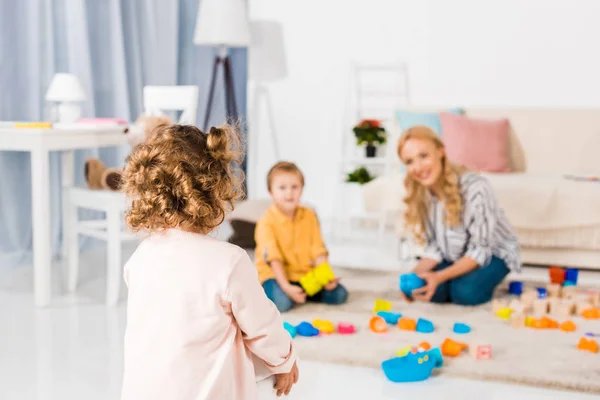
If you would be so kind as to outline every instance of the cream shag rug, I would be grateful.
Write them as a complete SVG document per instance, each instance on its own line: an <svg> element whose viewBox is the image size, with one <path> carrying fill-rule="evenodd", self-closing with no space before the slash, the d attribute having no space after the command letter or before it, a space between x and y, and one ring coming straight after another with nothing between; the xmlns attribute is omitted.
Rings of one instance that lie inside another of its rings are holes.
<svg viewBox="0 0 600 400"><path fill-rule="evenodd" d="M342 321L354 323L358 330L357 334L347 336L338 334L314 337L296 337L294 341L301 359L379 368L382 361L395 356L397 349L427 341L435 347L448 337L468 344L475 341L492 344L492 359L488 361L477 361L466 352L456 358L444 357L444 365L439 374L477 379L501 381L543 387L600 393L600 355L577 350L576 345L585 332L600 332L600 321L587 321L578 317L571 318L577 325L577 331L569 333L558 330L536 330L529 328L513 328L508 323L492 314L490 303L481 306L471 307L417 303L407 304L400 301L397 288L398 278L396 273L337 269L337 273L350 293L348 302L340 306L330 306L310 303L296 307L283 315L284 320L295 325L303 321L311 321L316 318L330 320L335 323ZM404 317L429 319L435 324L435 333L425 334L401 330L391 325L387 334L375 334L368 329L368 322L376 298L390 300L393 306L392 311L401 312ZM454 334L452 330L454 322L464 322L472 327L471 333L463 335ZM507 282L497 289L496 297L506 296ZM526 285L536 286L534 281Z"/></svg>

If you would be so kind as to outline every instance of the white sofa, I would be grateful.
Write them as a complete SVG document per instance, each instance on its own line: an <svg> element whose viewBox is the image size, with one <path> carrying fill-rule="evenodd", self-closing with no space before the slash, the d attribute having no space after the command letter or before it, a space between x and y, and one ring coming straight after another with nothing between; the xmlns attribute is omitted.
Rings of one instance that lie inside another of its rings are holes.
<svg viewBox="0 0 600 400"><path fill-rule="evenodd" d="M518 235L522 250L522 259L524 264L561 265L583 268L600 269L600 181L568 180L567 175L600 177L600 109L475 109L465 108L465 114L474 118L508 118L511 125L511 162L514 172L498 174L485 173L491 182L501 205ZM380 177L364 186L364 200L368 211L385 211L396 216L398 234L407 235L402 225L400 216L403 208L402 199L404 195L403 174L399 172L394 174ZM395 131L392 137L396 138L399 132Z"/></svg>

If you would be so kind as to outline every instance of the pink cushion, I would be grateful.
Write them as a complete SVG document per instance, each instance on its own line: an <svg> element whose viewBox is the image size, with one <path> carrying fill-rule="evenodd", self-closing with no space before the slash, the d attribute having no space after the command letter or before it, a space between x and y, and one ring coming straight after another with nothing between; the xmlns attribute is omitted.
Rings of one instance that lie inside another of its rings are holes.
<svg viewBox="0 0 600 400"><path fill-rule="evenodd" d="M470 118L466 116L447 113L440 114L443 136L447 154L449 160L457 164L463 165L470 169L485 172L510 172L509 119L491 120Z"/></svg>

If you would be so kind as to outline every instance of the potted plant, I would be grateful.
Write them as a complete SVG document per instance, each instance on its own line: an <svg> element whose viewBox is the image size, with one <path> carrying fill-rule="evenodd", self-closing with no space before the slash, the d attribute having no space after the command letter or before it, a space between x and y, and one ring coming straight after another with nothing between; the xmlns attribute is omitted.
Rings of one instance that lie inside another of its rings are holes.
<svg viewBox="0 0 600 400"><path fill-rule="evenodd" d="M369 182L375 178L369 173L369 172L366 168L361 166L355 170L347 174L346 182L351 182L361 184L361 185L366 183Z"/></svg>
<svg viewBox="0 0 600 400"><path fill-rule="evenodd" d="M380 120L366 119L359 122L353 129L353 131L356 137L358 145L366 144L366 157L371 158L376 156L376 144L384 144L386 141L386 130L381 125Z"/></svg>

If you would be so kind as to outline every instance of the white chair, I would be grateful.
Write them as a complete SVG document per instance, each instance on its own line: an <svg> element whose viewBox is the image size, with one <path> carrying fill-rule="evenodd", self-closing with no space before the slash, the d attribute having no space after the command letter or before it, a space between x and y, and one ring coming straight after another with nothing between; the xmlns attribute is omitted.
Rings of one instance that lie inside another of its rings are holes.
<svg viewBox="0 0 600 400"><path fill-rule="evenodd" d="M106 303L113 306L118 303L120 287L122 276L122 244L127 241L138 240L137 236L124 229L123 216L128 206L127 198L123 193L77 187L66 187L63 191L63 215L64 249L63 253L68 259L68 290L74 292L77 288L79 272L79 235L97 238L107 242L107 270ZM198 86L145 86L144 91L144 113L150 115L163 115L169 111L182 111L178 124L195 124L198 101ZM98 220L79 220L78 215L79 208L104 212L107 218Z"/></svg>

